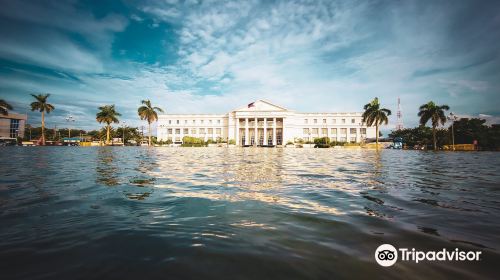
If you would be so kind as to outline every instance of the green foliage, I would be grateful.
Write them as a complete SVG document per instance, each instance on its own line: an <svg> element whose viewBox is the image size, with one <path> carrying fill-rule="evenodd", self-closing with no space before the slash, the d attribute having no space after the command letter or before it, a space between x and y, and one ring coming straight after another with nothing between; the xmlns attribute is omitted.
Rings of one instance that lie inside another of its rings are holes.
<svg viewBox="0 0 500 280"><path fill-rule="evenodd" d="M417 146L422 147L430 147L433 143L433 131L431 128L424 126L420 126L413 128L407 128L395 131L392 131L389 135L390 138L400 137L403 139L403 143L408 147L413 147ZM438 148L450 143L450 135L447 129L436 129L436 143Z"/></svg>
<svg viewBox="0 0 500 280"><path fill-rule="evenodd" d="M47 103L47 100L50 95L51 94L41 94L37 95L31 94L36 100L36 101L31 103L30 105L32 111L36 111L49 113L55 109L55 107L51 104Z"/></svg>
<svg viewBox="0 0 500 280"><path fill-rule="evenodd" d="M138 114L141 120L145 120L150 124L153 122L158 120L158 116L157 112L163 112L162 108L152 106L150 100L143 100L140 102L144 105L138 108Z"/></svg>
<svg viewBox="0 0 500 280"><path fill-rule="evenodd" d="M330 139L327 137L323 137L319 138L315 138L314 140L315 148L326 148L330 147Z"/></svg>
<svg viewBox="0 0 500 280"><path fill-rule="evenodd" d="M433 102L431 101L426 104L420 106L418 115L420 118L420 125L426 125L426 124L430 119L431 121L432 127L435 128L439 126L439 124L444 125L446 121L446 117L444 113L444 111L449 110L449 106L447 105L438 106Z"/></svg>
<svg viewBox="0 0 500 280"><path fill-rule="evenodd" d="M331 147L336 146L343 146L347 143L345 142L343 142L331 141L330 144Z"/></svg>
<svg viewBox="0 0 500 280"><path fill-rule="evenodd" d="M8 115L8 110L13 110L13 107L8 103L5 100L1 99L0 100L0 115Z"/></svg>
<svg viewBox="0 0 500 280"><path fill-rule="evenodd" d="M500 125L495 125L489 126L485 125L485 120L476 118L470 119L466 118L462 118L459 120L454 122L453 127L455 135L455 144L472 144L476 140L480 148L486 150L500 150ZM451 126L450 129L451 132Z"/></svg>
<svg viewBox="0 0 500 280"><path fill-rule="evenodd" d="M388 116L391 115L391 110L384 108L380 108L380 104L378 98L376 97L369 103L364 106L364 112L362 115L362 122L366 123L367 126L371 126L375 125L376 129L376 143L378 143L379 136L379 125L384 124L388 124Z"/></svg>
<svg viewBox="0 0 500 280"><path fill-rule="evenodd" d="M364 110L365 110L362 116L363 120L363 122L367 124L367 126L373 126L373 125L377 126L385 123L386 125L388 122L388 116L391 115L391 111L389 109L381 108L380 109L380 104L378 98L376 97L369 103L364 106Z"/></svg>
<svg viewBox="0 0 500 280"><path fill-rule="evenodd" d="M228 143L230 145L235 145L236 143L237 142L233 139L230 139Z"/></svg>
<svg viewBox="0 0 500 280"><path fill-rule="evenodd" d="M420 123L423 127L429 120L431 120L433 135L433 145L435 150L438 149L439 145L437 142L437 133L436 128L440 125L438 124L444 125L446 121L446 117L443 111L450 110L448 105L437 106L434 102L431 101L426 104L420 106L418 115L420 118Z"/></svg>
<svg viewBox="0 0 500 280"><path fill-rule="evenodd" d="M98 108L100 110L96 115L96 120L100 123L106 123L108 126L112 123L119 123L118 116L122 115L115 110L115 105L106 105Z"/></svg>
<svg viewBox="0 0 500 280"><path fill-rule="evenodd" d="M182 140L183 140L182 147L205 147L208 142L208 140L206 144L202 138L191 137L189 136L184 136Z"/></svg>
<svg viewBox="0 0 500 280"><path fill-rule="evenodd" d="M301 138L299 138L295 140L295 143L302 144L304 144L304 140Z"/></svg>

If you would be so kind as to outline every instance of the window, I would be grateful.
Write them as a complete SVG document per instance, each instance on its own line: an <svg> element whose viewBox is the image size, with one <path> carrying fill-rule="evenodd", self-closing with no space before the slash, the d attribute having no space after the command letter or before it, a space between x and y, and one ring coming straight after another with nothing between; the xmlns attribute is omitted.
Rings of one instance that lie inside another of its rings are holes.
<svg viewBox="0 0 500 280"><path fill-rule="evenodd" d="M169 124L172 124L172 120L169 120Z"/></svg>
<svg viewBox="0 0 500 280"><path fill-rule="evenodd" d="M309 134L309 128L304 128L303 130L303 134Z"/></svg>
<svg viewBox="0 0 500 280"><path fill-rule="evenodd" d="M213 128L208 128L208 134L213 134Z"/></svg>
<svg viewBox="0 0 500 280"><path fill-rule="evenodd" d="M317 124L317 119L315 119L313 120L314 124Z"/></svg>
<svg viewBox="0 0 500 280"><path fill-rule="evenodd" d="M304 124L308 124L308 119L304 119Z"/></svg>
<svg viewBox="0 0 500 280"><path fill-rule="evenodd" d="M350 140L350 142L355 143L356 141L356 137L351 137Z"/></svg>
<svg viewBox="0 0 500 280"><path fill-rule="evenodd" d="M199 130L199 134L205 134L205 129L204 128L200 128Z"/></svg>
<svg viewBox="0 0 500 280"><path fill-rule="evenodd" d="M345 121L347 120L343 119L341 120L342 124L345 124L347 122Z"/></svg>
<svg viewBox="0 0 500 280"><path fill-rule="evenodd" d="M13 138L14 138L18 137L19 133L19 119L11 119L10 126L10 137Z"/></svg>
<svg viewBox="0 0 500 280"><path fill-rule="evenodd" d="M360 128L360 134L366 135L366 128Z"/></svg>
<svg viewBox="0 0 500 280"><path fill-rule="evenodd" d="M189 134L189 129L188 128L184 128L183 133L184 134Z"/></svg>
<svg viewBox="0 0 500 280"><path fill-rule="evenodd" d="M351 123L355 124L353 123L355 123L355 119L351 119Z"/></svg>
<svg viewBox="0 0 500 280"><path fill-rule="evenodd" d="M322 135L327 135L327 128L323 128L321 129L322 133L321 131Z"/></svg>
<svg viewBox="0 0 500 280"><path fill-rule="evenodd" d="M180 129L175 129L175 134L180 134Z"/></svg>
<svg viewBox="0 0 500 280"><path fill-rule="evenodd" d="M346 142L347 140L347 138L345 137L340 137L340 142Z"/></svg>
<svg viewBox="0 0 500 280"><path fill-rule="evenodd" d="M209 124L212 124L212 120L209 120Z"/></svg>
<svg viewBox="0 0 500 280"><path fill-rule="evenodd" d="M337 128L331 128L331 134L335 134L336 136L337 132Z"/></svg>
<svg viewBox="0 0 500 280"><path fill-rule="evenodd" d="M191 134L194 134L192 135L196 134L196 129L191 129Z"/></svg>
<svg viewBox="0 0 500 280"><path fill-rule="evenodd" d="M313 128L312 130L312 134L316 134L317 135L319 131L319 129L317 128Z"/></svg>
<svg viewBox="0 0 500 280"><path fill-rule="evenodd" d="M187 124L188 122L188 120L185 120L184 123Z"/></svg>
<svg viewBox="0 0 500 280"><path fill-rule="evenodd" d="M335 124L336 124L336 119L332 119L332 123Z"/></svg>
<svg viewBox="0 0 500 280"><path fill-rule="evenodd" d="M340 134L344 135L347 134L347 128L341 128L340 130Z"/></svg>
<svg viewBox="0 0 500 280"><path fill-rule="evenodd" d="M175 121L177 122L175 123L180 124L180 121L178 120Z"/></svg>
<svg viewBox="0 0 500 280"><path fill-rule="evenodd" d="M323 119L323 124L326 124L327 122L327 120L325 119Z"/></svg>
<svg viewBox="0 0 500 280"><path fill-rule="evenodd" d="M172 134L173 130L171 128L169 129L168 130L168 134Z"/></svg>
<svg viewBox="0 0 500 280"><path fill-rule="evenodd" d="M217 123L220 124L222 122L219 120L217 120Z"/></svg>
<svg viewBox="0 0 500 280"><path fill-rule="evenodd" d="M201 120L201 124L205 123L204 122L204 120Z"/></svg>
<svg viewBox="0 0 500 280"><path fill-rule="evenodd" d="M195 124L197 122L194 120L192 120L192 123Z"/></svg>
<svg viewBox="0 0 500 280"><path fill-rule="evenodd" d="M221 128L216 128L216 134L219 135L221 134Z"/></svg>
<svg viewBox="0 0 500 280"><path fill-rule="evenodd" d="M350 128L350 134L356 134L357 132L356 133L356 128Z"/></svg>

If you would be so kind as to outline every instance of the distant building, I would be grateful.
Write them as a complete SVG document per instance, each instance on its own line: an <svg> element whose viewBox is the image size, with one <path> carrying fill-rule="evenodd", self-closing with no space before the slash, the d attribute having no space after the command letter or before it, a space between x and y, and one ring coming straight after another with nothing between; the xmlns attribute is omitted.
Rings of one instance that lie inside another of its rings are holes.
<svg viewBox="0 0 500 280"><path fill-rule="evenodd" d="M259 100L225 114L165 114L159 116L157 134L159 140L165 141L170 140L175 143L181 143L184 136L200 138L215 141L235 141L236 145L243 146L275 146L284 145L289 141L294 142L300 139L304 141L312 141L316 138L327 137L332 141L341 142L362 142L367 138L375 138L375 127L367 127L362 121L362 112L336 113L303 113L295 112L262 100Z"/></svg>
<svg viewBox="0 0 500 280"><path fill-rule="evenodd" d="M0 138L11 138L24 137L24 132L27 119L27 115L23 114L10 113L5 116L0 114Z"/></svg>

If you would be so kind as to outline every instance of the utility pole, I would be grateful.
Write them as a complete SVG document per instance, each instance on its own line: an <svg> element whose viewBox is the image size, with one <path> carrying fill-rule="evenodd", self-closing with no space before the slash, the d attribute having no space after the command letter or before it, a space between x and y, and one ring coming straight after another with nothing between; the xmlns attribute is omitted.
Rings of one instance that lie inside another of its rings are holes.
<svg viewBox="0 0 500 280"><path fill-rule="evenodd" d="M122 137L123 145L125 148L125 135L126 123L124 120L122 123L123 128L122 126L123 139Z"/></svg>
<svg viewBox="0 0 500 280"><path fill-rule="evenodd" d="M448 119L448 120L452 121L451 125L452 133L452 150L455 151L455 147L454 134L454 123L457 119L457 116L452 112L450 112Z"/></svg>

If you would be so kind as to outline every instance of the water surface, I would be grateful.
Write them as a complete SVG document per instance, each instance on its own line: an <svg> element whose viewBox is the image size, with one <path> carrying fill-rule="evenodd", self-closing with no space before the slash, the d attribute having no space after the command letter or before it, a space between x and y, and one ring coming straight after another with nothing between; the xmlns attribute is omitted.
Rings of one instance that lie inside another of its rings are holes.
<svg viewBox="0 0 500 280"><path fill-rule="evenodd" d="M0 152L0 272L3 279L308 279L354 278L387 279L451 279L494 278L500 261L500 158L498 153L393 151L306 149L91 147L1 147ZM423 250L455 249L483 250L480 262L398 263L389 269L378 266L373 257L375 249L383 243Z"/></svg>

